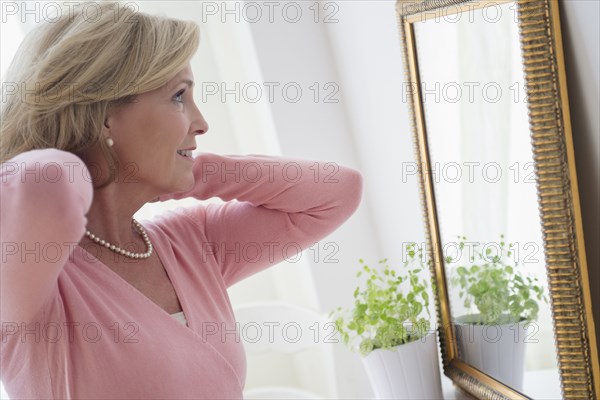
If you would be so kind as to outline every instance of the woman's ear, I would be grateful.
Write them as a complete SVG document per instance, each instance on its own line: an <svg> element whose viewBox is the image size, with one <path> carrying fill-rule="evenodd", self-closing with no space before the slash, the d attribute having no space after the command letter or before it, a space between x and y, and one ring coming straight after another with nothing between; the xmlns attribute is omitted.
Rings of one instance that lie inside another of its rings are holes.
<svg viewBox="0 0 600 400"><path fill-rule="evenodd" d="M106 116L103 123L103 127L102 131L104 139L109 147L111 147L114 145L114 141L112 137L112 132L110 131L111 123L110 117Z"/></svg>
<svg viewBox="0 0 600 400"><path fill-rule="evenodd" d="M103 128L107 130L109 130L114 126L115 108L113 107L108 107L106 111L106 112L103 123Z"/></svg>

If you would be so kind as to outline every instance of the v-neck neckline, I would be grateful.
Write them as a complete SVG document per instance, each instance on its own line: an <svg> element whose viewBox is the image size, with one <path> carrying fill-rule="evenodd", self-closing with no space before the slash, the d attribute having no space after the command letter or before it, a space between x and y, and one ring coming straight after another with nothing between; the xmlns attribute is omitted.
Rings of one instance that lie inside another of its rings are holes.
<svg viewBox="0 0 600 400"><path fill-rule="evenodd" d="M187 325L184 325L173 317L166 311L155 303L91 253L81 246L75 246L81 249L79 253L80 257L87 258L86 263L94 262L99 264L101 269L105 270L108 276L112 276L112 279L123 287L128 289L145 302L150 304L161 315L169 319L171 324L179 327L174 329L183 329L191 334L190 338L205 345L213 351L217 356L221 358L231 371L242 389L243 385L237 371L226 357L214 345L198 332L190 326L190 321L193 319L188 307L186 297L181 295L180 287L176 279L171 278L175 275L169 272L170 263L176 259L172 248L164 243L169 243L161 231L153 226L150 227L144 226L153 244L154 250L161 261L168 276L171 281L174 290L180 302L183 312L186 317Z"/></svg>
<svg viewBox="0 0 600 400"><path fill-rule="evenodd" d="M177 280L173 278L174 274L169 270L170 261L174 260L172 249L168 255L165 247L161 246L163 241L159 240L160 233L151 228L145 227L146 231L152 242L154 251L161 262L174 290L186 319L187 325L181 323L165 310L148 297L100 260L93 254L89 252L82 246L78 246L82 251L87 254L86 258L94 263L96 263L117 281L134 292L137 296L142 298L149 303L162 314L167 317L177 325L194 332L190 324L190 315L185 298L181 294L180 288ZM166 253L169 259L163 258Z"/></svg>

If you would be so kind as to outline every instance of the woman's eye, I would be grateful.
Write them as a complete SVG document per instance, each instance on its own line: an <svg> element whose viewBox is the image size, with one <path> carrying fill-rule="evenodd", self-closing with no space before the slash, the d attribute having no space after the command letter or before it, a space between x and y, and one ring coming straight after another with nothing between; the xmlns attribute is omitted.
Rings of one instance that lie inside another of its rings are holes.
<svg viewBox="0 0 600 400"><path fill-rule="evenodd" d="M176 102L183 103L183 101L182 97L185 91L185 89L183 89L181 90L175 94L174 99Z"/></svg>

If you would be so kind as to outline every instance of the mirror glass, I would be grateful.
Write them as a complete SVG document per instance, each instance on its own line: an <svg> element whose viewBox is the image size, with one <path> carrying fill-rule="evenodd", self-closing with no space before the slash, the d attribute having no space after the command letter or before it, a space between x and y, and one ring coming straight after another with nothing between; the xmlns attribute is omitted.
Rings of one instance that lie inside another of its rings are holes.
<svg viewBox="0 0 600 400"><path fill-rule="evenodd" d="M414 22L417 63L431 166L429 172L433 182L451 313L459 358L486 374L532 398L561 398L550 308L537 196L535 173L528 121L528 110L518 29L516 4L512 2L464 9L459 13L447 9Z"/></svg>

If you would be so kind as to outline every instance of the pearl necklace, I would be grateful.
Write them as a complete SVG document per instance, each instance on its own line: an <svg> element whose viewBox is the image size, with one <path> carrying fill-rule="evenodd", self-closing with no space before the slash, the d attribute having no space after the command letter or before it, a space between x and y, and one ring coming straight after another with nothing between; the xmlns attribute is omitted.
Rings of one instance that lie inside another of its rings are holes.
<svg viewBox="0 0 600 400"><path fill-rule="evenodd" d="M88 230L84 234L97 243L115 252L130 258L139 259L145 259L149 257L152 253L153 247L149 239L147 234L142 226L139 222L132 218L132 222L136 230L142 237L146 245L147 251L144 253L136 253L125 250L106 241L100 238L93 234Z"/></svg>

